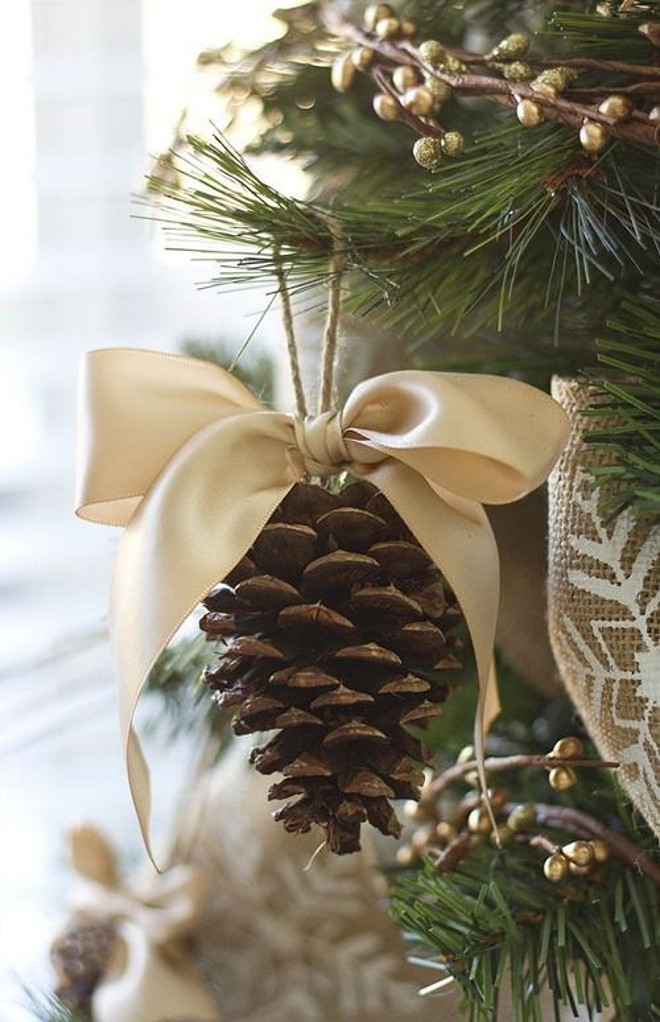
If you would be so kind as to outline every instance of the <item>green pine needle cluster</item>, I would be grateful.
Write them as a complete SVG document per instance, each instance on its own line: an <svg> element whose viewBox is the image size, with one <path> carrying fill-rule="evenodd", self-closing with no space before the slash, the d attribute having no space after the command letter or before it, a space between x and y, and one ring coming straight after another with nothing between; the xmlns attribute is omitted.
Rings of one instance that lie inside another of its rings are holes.
<svg viewBox="0 0 660 1022"><path fill-rule="evenodd" d="M660 248L660 150L616 141L593 161L581 151L575 130L551 123L529 131L520 126L511 111L477 98L451 98L442 116L466 137L466 153L428 176L411 159L412 133L404 125L379 122L371 107L374 85L362 75L351 92L341 96L331 88L329 66L342 45L325 27L322 4L311 2L277 13L285 28L280 38L253 52L207 51L199 60L217 71L216 89L229 130L247 96L261 109L248 154L274 153L298 159L309 173L308 200L295 200L270 186L218 130L211 138L183 137L150 178L150 196L170 246L211 264L208 287L248 289L274 277L276 261L282 266L300 309L318 300L317 288L326 281L333 238L329 216L341 227L348 268L346 311L368 318L376 336L381 329L400 334L402 362L438 369L490 365L498 371L547 384L551 371L575 374L592 366L601 337L599 369L589 377L608 388L608 336L645 280L656 278ZM461 0L454 4L411 0L400 11L418 22L423 36L435 36L461 46L477 31L485 48L512 30L533 32L532 51L562 58L581 55L650 65L656 49L639 29L658 7L656 0L637 7L611 0L608 17L591 5L570 4L559 9L544 0ZM625 441L611 442L612 464L627 486L621 503L654 514L660 502L657 459L648 417L627 414ZM606 80L613 91L630 83L623 73L588 68L579 78L584 89ZM654 348L645 341L643 357L630 351L636 381L654 373ZM347 2L341 7L360 20L362 4Z"/></svg>
<svg viewBox="0 0 660 1022"><path fill-rule="evenodd" d="M574 881L553 885L542 876L540 855L528 846L500 852L481 846L450 874L440 874L429 860L420 871L402 876L393 887L392 912L413 942L420 942L430 958L441 964L463 989L471 1022L505 1022L559 1022L562 1007L577 1015L579 1006L587 1009L590 1018L606 1008L614 1009L618 1022L649 1022L660 1017L660 900L657 886L627 866L610 861L601 883ZM507 1004L506 1012L497 1013L504 1000Z"/></svg>
<svg viewBox="0 0 660 1022"><path fill-rule="evenodd" d="M608 337L597 342L598 361L602 372L590 374L605 402L594 408L594 414L604 415L613 422L609 427L591 431L588 437L591 442L605 448L609 453L608 464L594 470L597 482L605 487L606 502L611 513L615 514L631 506L638 512L660 520L660 300L654 295L623 299L617 313L608 320Z"/></svg>

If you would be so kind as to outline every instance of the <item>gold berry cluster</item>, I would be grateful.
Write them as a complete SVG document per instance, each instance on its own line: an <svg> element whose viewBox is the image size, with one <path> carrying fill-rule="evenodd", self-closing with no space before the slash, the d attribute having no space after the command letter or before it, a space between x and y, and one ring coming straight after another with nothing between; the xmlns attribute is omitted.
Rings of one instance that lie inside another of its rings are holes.
<svg viewBox="0 0 660 1022"><path fill-rule="evenodd" d="M589 840L581 839L572 841L561 846L557 845L542 865L545 878L554 883L559 883L570 875L583 878L590 876L610 858L610 851L606 842L599 838L594 838Z"/></svg>
<svg viewBox="0 0 660 1022"><path fill-rule="evenodd" d="M465 150L461 132L445 129L438 119L444 104L455 94L478 96L513 108L521 125L531 129L549 119L575 128L583 151L596 158L614 137L651 145L659 145L660 107L654 104L658 89L657 80L635 85L636 105L625 92L611 93L605 88L591 88L592 97L585 103L575 84L584 67L590 67L598 61L574 59L565 65L550 66L547 60L529 56L530 38L519 31L508 35L486 54L454 51L436 39L417 40L417 28L413 21L397 17L390 4L378 3L367 6L361 27L344 24L345 34L352 38L355 47L337 58L332 68L332 83L339 92L347 92L359 71L370 74L378 89L372 103L377 116L386 121L402 121L419 133L412 152L419 165L430 171L437 170L445 156L457 157ZM617 70L617 62L605 62L603 70ZM642 26L650 40L649 28L658 26ZM630 64L620 66L631 74ZM648 97L642 85L649 86Z"/></svg>
<svg viewBox="0 0 660 1022"><path fill-rule="evenodd" d="M373 97L373 107L377 116L385 121L403 121L421 134L413 147L413 155L418 164L428 170L436 170L444 156L455 157L462 155L465 143L463 135L458 131L444 129L436 119L443 105L453 94L452 87L433 73L433 68L447 67L454 73L465 70L465 66L447 53L439 42L427 39L412 48L412 52L402 51L403 62L394 67L376 66L378 53L374 46L361 45L337 58L332 69L332 82L337 91L344 92L350 88L358 71L370 71L380 89ZM373 38L374 44L399 42L411 44L418 32L414 22L396 17L389 4L371 4L365 10L363 28L364 34Z"/></svg>
<svg viewBox="0 0 660 1022"><path fill-rule="evenodd" d="M418 825L409 842L400 848L397 857L400 865L407 866L425 854L431 855L440 871L448 872L475 846L487 841L500 848L516 843L538 848L548 856L543 863L543 875L554 883L569 877L589 877L609 858L610 848L597 832L587 840L578 833L578 838L560 845L537 830L546 826L552 834L562 830L575 837L575 812L561 806L511 802L506 788L494 788L488 791L491 813L476 790L449 809L444 799L441 817L437 803L438 790L445 790L444 778L459 779L476 789L479 785L472 746L467 746L459 753L455 765L436 781L427 770L419 802L411 801L404 806L404 813ZM578 780L571 760L584 767L613 766L596 760L585 760L582 741L577 736L568 736L556 742L550 752L540 757L513 757L486 761L491 776L497 769L539 765L549 770L549 784L557 791L569 790ZM581 826L594 825L596 821L579 820Z"/></svg>

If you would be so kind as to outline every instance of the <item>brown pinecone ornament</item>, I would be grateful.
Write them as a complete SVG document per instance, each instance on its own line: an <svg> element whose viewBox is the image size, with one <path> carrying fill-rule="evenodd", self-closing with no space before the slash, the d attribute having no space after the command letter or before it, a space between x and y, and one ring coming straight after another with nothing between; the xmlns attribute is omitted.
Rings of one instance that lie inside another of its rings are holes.
<svg viewBox="0 0 660 1022"><path fill-rule="evenodd" d="M201 625L209 640L223 642L222 657L204 673L219 706L237 708L232 725L237 734L278 730L272 739L252 752L252 762L261 773L285 775L270 788L269 799L292 799L274 814L290 832L307 832L314 822L324 828L330 850L342 854L359 850L361 824L368 821L385 834L398 836L401 828L389 800L418 798L426 754L420 741L406 730L409 724L418 727L436 714L449 691L439 672L460 666L453 653L458 643L446 635L461 619L460 611L441 574L382 493L370 484L359 480L337 495L316 484L299 483L289 492L242 561L208 597Z"/></svg>
<svg viewBox="0 0 660 1022"><path fill-rule="evenodd" d="M50 951L50 957L58 979L56 994L63 1003L75 1010L87 1013L90 1009L93 992L100 981L109 962L117 937L114 922L81 916L74 917L63 932L54 939Z"/></svg>

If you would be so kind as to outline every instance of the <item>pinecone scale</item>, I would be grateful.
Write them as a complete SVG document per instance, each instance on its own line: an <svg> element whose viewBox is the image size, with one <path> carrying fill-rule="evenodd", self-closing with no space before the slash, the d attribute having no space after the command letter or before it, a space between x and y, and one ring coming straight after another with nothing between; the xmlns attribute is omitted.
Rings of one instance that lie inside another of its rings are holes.
<svg viewBox="0 0 660 1022"><path fill-rule="evenodd" d="M361 825L367 821L384 833L397 836L401 830L390 800L417 798L427 755L420 740L409 732L437 714L449 690L441 672L459 666L454 653L459 643L447 634L462 619L457 603L438 570L381 492L362 480L335 494L318 485L299 483L287 495L246 555L220 586L207 596L201 626L210 641L220 642L220 658L205 671L205 680L219 706L235 708L233 727L237 734L277 731L267 743L253 750L251 761L261 773L284 775L269 790L269 799L289 801L274 814L291 832L307 832L315 822L324 829L330 849L341 854L359 849Z"/></svg>

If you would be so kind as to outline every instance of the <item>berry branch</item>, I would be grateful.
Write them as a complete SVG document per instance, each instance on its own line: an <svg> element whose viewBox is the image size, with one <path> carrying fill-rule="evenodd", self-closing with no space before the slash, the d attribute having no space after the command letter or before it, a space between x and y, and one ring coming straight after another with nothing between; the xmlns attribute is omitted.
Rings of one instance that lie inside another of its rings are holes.
<svg viewBox="0 0 660 1022"><path fill-rule="evenodd" d="M660 885L660 866L651 860L647 853L622 834L609 828L593 817L577 809L549 804L536 803L535 807L538 822L549 827L561 829L567 832L586 833L605 842L612 854L636 869L655 883ZM512 803L505 806L506 811L511 812L518 808L517 804Z"/></svg>
<svg viewBox="0 0 660 1022"><path fill-rule="evenodd" d="M489 758L485 760L486 773L497 773L531 767L554 769L558 767L610 768L617 768L620 763L613 761L604 761L564 756L515 754L511 756ZM477 761L469 758L467 761L455 763L441 774L425 788L420 802L429 805L434 804L443 792L454 783L477 769Z"/></svg>
<svg viewBox="0 0 660 1022"><path fill-rule="evenodd" d="M387 4L375 4L366 10L364 27L359 27L328 9L324 16L332 33L348 40L356 48L339 58L333 70L333 82L340 92L348 90L357 71L368 73L381 91L374 98L374 110L383 120L404 122L421 136L413 151L418 162L427 169L436 169L443 153L455 157L463 151L462 135L446 131L437 119L443 102L452 94L476 96L514 109L522 126L533 127L545 121L554 121L578 130L582 148L595 157L612 139L652 147L660 144L660 108L635 109L631 96L648 107L660 94L660 67L591 58L568 58L559 65L547 58L525 57L529 39L519 33L508 37L486 55L446 47L435 39L416 43L409 38L417 31L412 23L400 22ZM581 88L573 83L583 69L634 75L643 80L620 88L614 96L608 86Z"/></svg>

